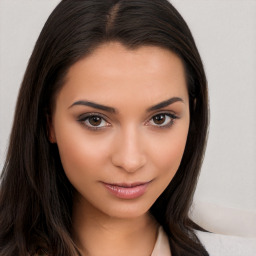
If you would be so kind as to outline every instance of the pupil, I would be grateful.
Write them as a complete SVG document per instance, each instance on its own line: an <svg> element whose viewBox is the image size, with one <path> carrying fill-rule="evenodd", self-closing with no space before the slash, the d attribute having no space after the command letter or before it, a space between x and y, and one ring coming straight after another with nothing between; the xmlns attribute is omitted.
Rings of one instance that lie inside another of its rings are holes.
<svg viewBox="0 0 256 256"><path fill-rule="evenodd" d="M101 117L93 116L89 118L89 123L94 126L96 126L100 125L101 121Z"/></svg>
<svg viewBox="0 0 256 256"><path fill-rule="evenodd" d="M158 115L153 118L153 119L156 124L163 124L165 121L165 115Z"/></svg>

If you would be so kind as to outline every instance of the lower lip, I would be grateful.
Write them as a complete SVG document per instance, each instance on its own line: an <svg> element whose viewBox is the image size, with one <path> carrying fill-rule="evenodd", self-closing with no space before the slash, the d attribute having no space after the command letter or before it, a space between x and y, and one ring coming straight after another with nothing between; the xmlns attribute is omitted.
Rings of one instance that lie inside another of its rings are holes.
<svg viewBox="0 0 256 256"><path fill-rule="evenodd" d="M147 187L149 183L145 183L137 186L129 187L125 187L114 185L103 183L107 190L112 194L119 198L124 199L134 199L139 197L143 195L146 191Z"/></svg>

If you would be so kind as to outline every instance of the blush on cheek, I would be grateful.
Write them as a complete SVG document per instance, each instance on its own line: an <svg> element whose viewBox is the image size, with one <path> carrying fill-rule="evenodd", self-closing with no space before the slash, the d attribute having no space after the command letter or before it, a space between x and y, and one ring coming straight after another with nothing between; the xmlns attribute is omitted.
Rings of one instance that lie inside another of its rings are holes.
<svg viewBox="0 0 256 256"><path fill-rule="evenodd" d="M158 162L163 164L164 165L162 169L164 170L168 170L168 172L172 172L169 174L174 176L174 175L179 167L180 163L182 159L185 147L185 142L182 141L182 142L173 141L171 145L172 146L166 147L166 150L162 151L162 155L160 151L156 156L158 160L157 159Z"/></svg>
<svg viewBox="0 0 256 256"><path fill-rule="evenodd" d="M67 176L71 182L76 180L77 181L81 180L81 177L92 174L95 175L97 169L100 169L100 165L104 166L104 156L106 149L105 150L106 145L104 144L95 142L95 139L91 139L85 135L84 130L82 133L76 132L70 133L62 131L63 132L58 134L57 144L58 146L61 160L64 170Z"/></svg>

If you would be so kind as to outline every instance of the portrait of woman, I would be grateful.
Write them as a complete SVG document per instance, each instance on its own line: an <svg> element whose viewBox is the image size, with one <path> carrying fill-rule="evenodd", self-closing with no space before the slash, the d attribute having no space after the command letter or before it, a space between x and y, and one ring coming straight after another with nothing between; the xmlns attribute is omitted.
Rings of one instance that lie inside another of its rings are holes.
<svg viewBox="0 0 256 256"><path fill-rule="evenodd" d="M203 64L192 34L186 22L173 5L166 0L62 0L49 16L38 38L31 56L20 88L7 155L1 176L0 199L0 256L114 256L119 255L150 256L209 256L207 245L200 240L200 234L209 232L193 221L189 214L206 148L209 120L209 111L207 81Z"/></svg>

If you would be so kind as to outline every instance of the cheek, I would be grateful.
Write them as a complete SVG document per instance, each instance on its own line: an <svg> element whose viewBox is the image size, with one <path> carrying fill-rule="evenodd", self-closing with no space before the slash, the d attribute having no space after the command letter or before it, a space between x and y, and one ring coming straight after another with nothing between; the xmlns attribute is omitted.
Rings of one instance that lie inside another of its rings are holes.
<svg viewBox="0 0 256 256"><path fill-rule="evenodd" d="M92 175L97 176L97 170L103 166L107 160L108 156L108 145L109 143L107 139L92 136L85 136L89 132L84 129L80 127L69 125L65 125L67 126L56 127L56 138L61 160L64 169L66 174L70 180L75 179L81 179L81 175L91 176ZM101 141L104 140L104 143Z"/></svg>
<svg viewBox="0 0 256 256"><path fill-rule="evenodd" d="M162 142L154 151L153 155L152 153L153 158L152 158L159 173L166 181L168 183L170 182L179 167L184 151L186 143L187 135L187 129L182 130L184 131L180 130L179 132L171 134L171 135L166 137L164 140L158 142Z"/></svg>
<svg viewBox="0 0 256 256"><path fill-rule="evenodd" d="M164 164L165 162L167 166L173 166L172 170L173 169L177 169L181 161L183 155L186 142L185 138L184 140L176 140L171 141L162 155L162 161Z"/></svg>

